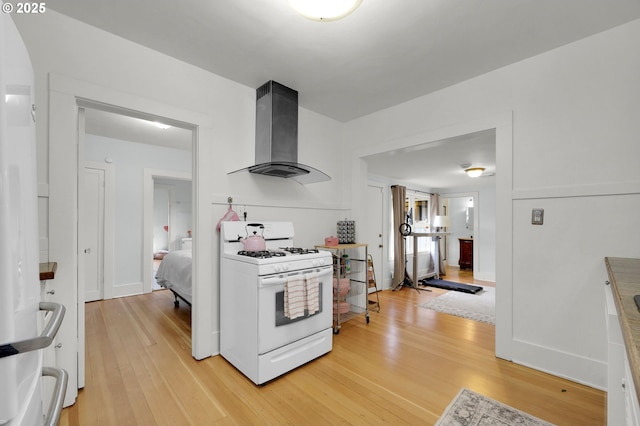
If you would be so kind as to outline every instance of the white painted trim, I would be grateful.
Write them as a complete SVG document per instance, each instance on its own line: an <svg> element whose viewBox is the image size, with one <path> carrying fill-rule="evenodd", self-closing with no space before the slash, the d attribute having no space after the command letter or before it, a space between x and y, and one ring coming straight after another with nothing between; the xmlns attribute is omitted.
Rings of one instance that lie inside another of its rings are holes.
<svg viewBox="0 0 640 426"><path fill-rule="evenodd" d="M85 345L85 337L86 333L85 328L85 312L84 305L86 298L85 289L85 264L82 260L84 257L77 252L77 292L78 308L77 313L78 347L84 349ZM81 108L77 108L77 142L78 161L77 180L77 196L79 197L83 183L84 173L82 172L84 165L85 110ZM78 360L77 385L78 389L84 388L85 382L86 350L79 350L77 356ZM80 227L79 222L80 212L82 205L77 198L77 221L76 228ZM79 232L76 239L78 245L76 249L80 250Z"/></svg>
<svg viewBox="0 0 640 426"><path fill-rule="evenodd" d="M49 185L45 183L38 183L38 197L41 198L48 198L49 196Z"/></svg>
<svg viewBox="0 0 640 426"><path fill-rule="evenodd" d="M261 207L269 207L312 210L328 210L347 211L352 209L352 203L336 203L329 200L326 202L307 202L301 203L294 200L278 200L273 198L263 199L253 197L249 198L242 196L233 196L233 205L237 206L239 205ZM212 204L227 205L230 195L214 194L212 197Z"/></svg>
<svg viewBox="0 0 640 426"><path fill-rule="evenodd" d="M213 118L208 114L189 111L185 109L54 73L49 73L49 209L50 213L49 242L49 257L58 263L56 279L66 284L60 291L60 297L67 309L67 314L57 337L64 345L57 350L58 367L64 368L69 374L69 385L65 397L64 406L72 405L77 397L77 384L83 381L84 371L79 371L78 354L85 351L84 329L79 328L79 309L84 310L84 302L78 298L78 176L79 172L78 149L78 113L80 104L86 101L115 106L134 112L165 118L173 123L193 130L194 222L194 262L193 281L194 302L192 306L192 354L197 360L219 353L219 340L212 340L219 325L218 319L213 317L213 306L218 305L218 291L213 285L200 285L201 282L208 282L217 270L211 261L217 251L213 246L213 239L208 237L198 238L199 234L209 236L214 235L210 207L210 188L213 174L210 170L209 158L214 158Z"/></svg>
<svg viewBox="0 0 640 426"><path fill-rule="evenodd" d="M474 278L481 281L491 282L495 283L496 279L495 278L495 274L489 273L484 273L480 272L474 274Z"/></svg>
<svg viewBox="0 0 640 426"><path fill-rule="evenodd" d="M128 297L126 296L138 295L143 292L144 284L143 282L136 282L132 283L117 285L113 287L113 298Z"/></svg>
<svg viewBox="0 0 640 426"><path fill-rule="evenodd" d="M607 390L607 379L606 375L607 367L607 363L603 361L574 354L520 340L515 338L512 344L513 352L512 361L518 364L530 367L549 374L605 391Z"/></svg>
<svg viewBox="0 0 640 426"><path fill-rule="evenodd" d="M599 183L579 185L533 188L513 190L513 199L517 200L559 198L582 197L590 197L602 195L621 195L636 194L640 193L640 180L634 181L608 183Z"/></svg>
<svg viewBox="0 0 640 426"><path fill-rule="evenodd" d="M495 344L496 356L508 360L512 360L513 350L513 260L513 195L513 112L509 112L496 117L494 125L496 129L496 167L499 171L496 176L496 274L495 278L496 286L496 340Z"/></svg>

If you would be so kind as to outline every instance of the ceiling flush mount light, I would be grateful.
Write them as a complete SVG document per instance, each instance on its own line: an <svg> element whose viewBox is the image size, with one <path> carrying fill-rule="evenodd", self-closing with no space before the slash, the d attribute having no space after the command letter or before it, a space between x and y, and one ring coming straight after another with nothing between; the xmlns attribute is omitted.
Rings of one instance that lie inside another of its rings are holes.
<svg viewBox="0 0 640 426"><path fill-rule="evenodd" d="M300 14L312 20L325 22L338 20L345 17L354 11L360 4L363 0L289 0L290 5Z"/></svg>
<svg viewBox="0 0 640 426"><path fill-rule="evenodd" d="M465 171L469 177L475 178L481 176L485 169L486 168L478 167L472 167L474 168L469 168L465 169Z"/></svg>

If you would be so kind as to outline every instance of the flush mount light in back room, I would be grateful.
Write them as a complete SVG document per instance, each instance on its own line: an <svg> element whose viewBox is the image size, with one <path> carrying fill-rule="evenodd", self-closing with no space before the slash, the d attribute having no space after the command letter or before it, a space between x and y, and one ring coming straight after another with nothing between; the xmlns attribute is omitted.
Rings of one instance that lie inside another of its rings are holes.
<svg viewBox="0 0 640 426"><path fill-rule="evenodd" d="M465 169L465 171L469 177L475 178L481 176L485 169L486 168L478 167L472 167L474 168L469 168Z"/></svg>
<svg viewBox="0 0 640 426"><path fill-rule="evenodd" d="M290 5L300 14L310 19L323 22L339 20L345 17L354 11L360 4L363 0L289 0Z"/></svg>

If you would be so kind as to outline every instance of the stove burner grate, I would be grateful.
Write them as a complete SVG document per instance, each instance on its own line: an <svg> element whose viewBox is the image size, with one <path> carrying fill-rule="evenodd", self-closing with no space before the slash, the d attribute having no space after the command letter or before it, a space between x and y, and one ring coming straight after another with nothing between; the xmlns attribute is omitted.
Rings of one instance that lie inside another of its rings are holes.
<svg viewBox="0 0 640 426"><path fill-rule="evenodd" d="M241 250L236 254L255 258L264 258L279 257L287 255L283 252L273 251L268 250L264 251L251 251Z"/></svg>
<svg viewBox="0 0 640 426"><path fill-rule="evenodd" d="M300 248L294 247L280 247L280 249L290 253L293 254L308 254L319 253L319 250L317 249Z"/></svg>

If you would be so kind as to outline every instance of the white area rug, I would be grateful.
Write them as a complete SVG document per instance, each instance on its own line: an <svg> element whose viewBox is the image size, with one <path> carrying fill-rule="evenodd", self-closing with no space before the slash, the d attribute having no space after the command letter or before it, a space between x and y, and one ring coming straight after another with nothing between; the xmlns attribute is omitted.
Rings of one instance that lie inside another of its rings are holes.
<svg viewBox="0 0 640 426"><path fill-rule="evenodd" d="M515 425L522 426L551 426L553 425L514 408L464 388L463 387L447 408L436 424L436 426L511 426Z"/></svg>
<svg viewBox="0 0 640 426"><path fill-rule="evenodd" d="M495 288L486 286L481 291L475 294L466 293L455 291L450 291L436 298L430 300L418 306L440 312L491 324L495 324Z"/></svg>

